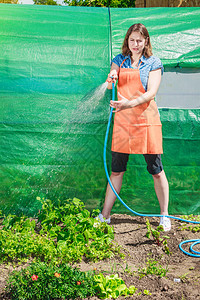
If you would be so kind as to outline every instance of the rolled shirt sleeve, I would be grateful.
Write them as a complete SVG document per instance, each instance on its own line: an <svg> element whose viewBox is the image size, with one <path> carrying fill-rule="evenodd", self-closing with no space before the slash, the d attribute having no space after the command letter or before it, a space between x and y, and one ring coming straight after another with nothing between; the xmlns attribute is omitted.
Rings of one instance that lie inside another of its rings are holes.
<svg viewBox="0 0 200 300"><path fill-rule="evenodd" d="M113 58L111 62L111 66L112 64L113 63L114 63L120 67L120 66L122 62L125 58L122 54L119 54Z"/></svg>
<svg viewBox="0 0 200 300"><path fill-rule="evenodd" d="M163 76L164 69L163 65L160 59L159 58L154 56L153 58L152 56L153 60L151 64L151 68L150 71L157 70L157 69L161 69L161 73Z"/></svg>

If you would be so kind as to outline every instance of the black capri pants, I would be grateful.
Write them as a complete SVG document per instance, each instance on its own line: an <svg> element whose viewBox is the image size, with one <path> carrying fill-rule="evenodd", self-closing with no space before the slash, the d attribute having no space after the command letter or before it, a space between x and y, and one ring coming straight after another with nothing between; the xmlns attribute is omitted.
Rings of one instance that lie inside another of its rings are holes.
<svg viewBox="0 0 200 300"><path fill-rule="evenodd" d="M144 157L147 164L147 169L150 174L153 175L159 174L163 169L163 167L161 159L161 154L143 154ZM129 157L129 154L121 153L112 151L112 172L122 172L126 171L128 161Z"/></svg>

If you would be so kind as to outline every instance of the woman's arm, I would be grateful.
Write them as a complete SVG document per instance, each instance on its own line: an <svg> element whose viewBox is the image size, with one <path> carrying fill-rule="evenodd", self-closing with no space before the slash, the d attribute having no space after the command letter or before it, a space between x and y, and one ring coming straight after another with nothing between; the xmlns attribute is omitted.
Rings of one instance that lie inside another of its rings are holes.
<svg viewBox="0 0 200 300"><path fill-rule="evenodd" d="M118 93L122 100L116 101L111 101L111 102L110 106L117 109L114 111L117 112L124 109L131 108L136 106L147 102L154 98L158 90L161 80L161 69L158 69L150 72L149 73L149 77L148 81L147 92L146 92L143 94L138 91L138 94L142 94L140 96L135 99L130 98L129 100L124 97L120 94Z"/></svg>
<svg viewBox="0 0 200 300"><path fill-rule="evenodd" d="M118 79L119 66L117 64L113 63L112 63L111 67L110 72L108 75L108 77L106 81L108 82L108 87L106 88L111 89L112 89L112 83L114 83L115 84L117 79ZM111 77L112 75L113 79Z"/></svg>
<svg viewBox="0 0 200 300"><path fill-rule="evenodd" d="M161 79L161 69L159 69L149 72L149 75L147 88L147 92L144 92L146 93L140 95L138 98L132 100L130 99L132 103L131 102L131 107L134 107L140 104L147 102L155 97L157 92L160 85Z"/></svg>

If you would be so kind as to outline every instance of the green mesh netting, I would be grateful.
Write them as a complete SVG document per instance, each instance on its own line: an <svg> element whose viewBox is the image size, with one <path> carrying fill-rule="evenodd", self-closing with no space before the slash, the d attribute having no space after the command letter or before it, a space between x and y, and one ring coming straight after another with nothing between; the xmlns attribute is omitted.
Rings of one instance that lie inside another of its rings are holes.
<svg viewBox="0 0 200 300"><path fill-rule="evenodd" d="M103 146L109 111L110 91L104 91L104 85L110 66L111 55L118 55L127 28L134 23L143 22L149 30L155 55L159 56L164 64L172 68L178 64L183 68L198 69L200 64L198 24L200 8L115 9L99 8L45 6L29 5L16 5L0 4L0 45L1 141L1 191L0 208L5 213L23 212L33 216L42 205L35 197L48 198L53 200L74 197L82 198L88 209L100 207L103 202L107 183L103 163ZM160 112L163 125L164 147L163 162L170 186L170 214L200 213L200 167L199 145L200 118L198 109L162 109ZM130 159L128 168L120 195L130 207L140 212L159 213L159 207L154 190L151 176L147 173L144 158L140 155L133 155ZM128 213L117 200L113 212ZM110 136L108 148L108 167L110 168Z"/></svg>

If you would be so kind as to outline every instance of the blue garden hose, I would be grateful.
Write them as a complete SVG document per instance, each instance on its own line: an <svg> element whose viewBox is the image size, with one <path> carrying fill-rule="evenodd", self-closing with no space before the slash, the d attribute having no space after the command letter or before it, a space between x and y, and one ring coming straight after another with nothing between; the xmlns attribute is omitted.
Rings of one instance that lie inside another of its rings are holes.
<svg viewBox="0 0 200 300"><path fill-rule="evenodd" d="M108 138L110 126L112 118L113 108L111 108L108 123L105 137L104 146L104 150L103 154L104 166L107 178L111 188L116 196L120 201L129 211L138 216L147 217L163 217L163 215L155 214L141 214L133 210L127 205L125 203L118 194L112 184L108 173L106 159L106 151ZM200 257L200 252L193 250L193 247L198 244L200 244L200 239L196 239L198 240L189 240L181 242L179 245L180 250L184 253L190 256L196 257ZM168 215L164 217L166 217L178 220L189 223L198 224L200 224L200 222L188 220L173 216ZM182 244L189 243L191 242L195 242L190 246L190 251L194 253L186 252L186 251L182 249ZM112 84L112 99L114 102L115 98L115 87L113 82Z"/></svg>

